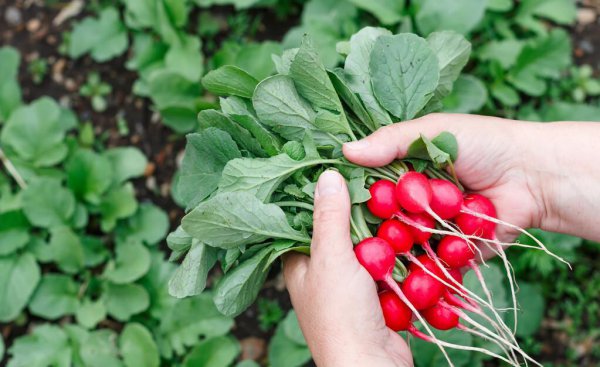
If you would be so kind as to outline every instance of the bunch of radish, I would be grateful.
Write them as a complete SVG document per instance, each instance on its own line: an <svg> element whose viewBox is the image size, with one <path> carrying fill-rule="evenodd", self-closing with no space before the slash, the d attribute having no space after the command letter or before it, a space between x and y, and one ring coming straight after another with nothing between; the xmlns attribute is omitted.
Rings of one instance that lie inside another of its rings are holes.
<svg viewBox="0 0 600 367"><path fill-rule="evenodd" d="M504 261L513 297L513 312L517 310L513 276L504 252L504 245L495 236L496 224L505 222L497 220L495 207L489 199L479 194L464 194L453 182L442 179L430 179L422 173L410 171L401 175L396 183L386 180L375 181L369 188L371 196L366 206L373 215L383 220L378 228L376 236L363 238L355 247L355 253L359 261L379 285L379 298L386 324L393 331L407 331L414 336L437 344L450 364L445 348L452 348L482 352L516 366L520 365L520 361L537 363L518 347L513 331L506 325L492 301L492 297L479 268L479 263L485 260L479 247L486 246ZM459 329L496 343L504 353L503 357L486 349L454 344L439 340L429 326L439 330ZM463 272L469 269L473 270L483 289L487 299L481 297L462 285ZM468 315L475 314L485 319L492 327L487 327ZM426 332L421 331L413 323L416 319ZM484 310L490 310L494 317L490 317ZM420 248L424 254L415 255Z"/></svg>

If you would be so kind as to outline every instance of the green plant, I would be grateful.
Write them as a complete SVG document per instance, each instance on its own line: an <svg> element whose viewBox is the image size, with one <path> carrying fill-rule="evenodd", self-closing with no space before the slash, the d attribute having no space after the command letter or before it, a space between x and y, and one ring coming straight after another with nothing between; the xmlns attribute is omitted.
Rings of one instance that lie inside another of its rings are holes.
<svg viewBox="0 0 600 367"><path fill-rule="evenodd" d="M101 112L105 111L107 107L107 103L106 96L112 92L112 88L110 84L101 81L99 73L93 72L88 75L87 79L85 84L81 86L79 93L83 96L90 98L92 107L96 112Z"/></svg>
<svg viewBox="0 0 600 367"><path fill-rule="evenodd" d="M264 298L259 298L257 302L258 308L258 317L260 328L265 331L270 329L281 321L285 315L284 311L276 300L271 300Z"/></svg>
<svg viewBox="0 0 600 367"><path fill-rule="evenodd" d="M48 72L48 64L46 60L41 58L36 59L31 61L28 65L28 71L31 76L32 80L35 84L40 84L45 78Z"/></svg>

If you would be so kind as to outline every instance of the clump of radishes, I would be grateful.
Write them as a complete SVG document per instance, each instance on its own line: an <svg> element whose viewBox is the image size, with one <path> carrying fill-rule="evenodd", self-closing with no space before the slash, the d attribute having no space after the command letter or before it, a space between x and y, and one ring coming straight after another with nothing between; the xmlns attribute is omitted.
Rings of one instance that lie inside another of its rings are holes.
<svg viewBox="0 0 600 367"><path fill-rule="evenodd" d="M371 214L383 220L379 226L375 237L362 238L355 248L357 258L381 288L379 299L386 325L394 331L406 331L417 337L437 344L451 364L444 348L454 348L481 352L495 357L517 367L521 361L537 363L521 350L514 336L514 329L509 328L494 305L492 296L479 269L479 262L484 263L480 247L485 246L502 259L507 272L513 299L513 311L517 307L513 277L503 248L509 244L501 243L495 236L496 224L504 224L514 227L497 219L495 207L489 199L479 194L465 194L451 181L440 179L430 179L422 173L410 171L401 175L396 183L386 180L375 181L369 188L371 196L366 205ZM503 355L499 355L486 349L454 344L439 340L429 327L441 330L458 329L497 343ZM469 269L474 272L486 295L482 297L463 286L463 273ZM489 325L485 326L471 314L484 319ZM418 320L424 331L420 330L413 322ZM540 250L548 251L540 243Z"/></svg>

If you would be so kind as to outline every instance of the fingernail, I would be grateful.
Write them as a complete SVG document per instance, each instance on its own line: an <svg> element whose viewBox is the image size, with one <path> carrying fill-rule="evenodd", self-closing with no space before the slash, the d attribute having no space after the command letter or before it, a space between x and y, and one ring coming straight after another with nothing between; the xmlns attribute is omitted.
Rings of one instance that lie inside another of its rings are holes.
<svg viewBox="0 0 600 367"><path fill-rule="evenodd" d="M369 148L370 144L369 140L363 139L361 140L345 143L344 145L347 149L356 150L363 150Z"/></svg>
<svg viewBox="0 0 600 367"><path fill-rule="evenodd" d="M342 179L339 173L337 173L331 170L327 170L320 175L317 186L316 195L322 197L331 195L339 193L342 187Z"/></svg>

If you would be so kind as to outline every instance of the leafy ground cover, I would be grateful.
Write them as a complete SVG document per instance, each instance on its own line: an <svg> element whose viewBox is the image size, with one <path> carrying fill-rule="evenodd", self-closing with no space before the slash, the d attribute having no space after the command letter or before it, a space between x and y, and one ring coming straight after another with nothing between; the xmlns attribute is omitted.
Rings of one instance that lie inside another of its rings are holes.
<svg viewBox="0 0 600 367"><path fill-rule="evenodd" d="M597 120L598 27L592 1L585 4L593 19L586 27L584 17L570 1L456 1L452 5L436 1L391 2L385 1L195 1L184 2L158 1L151 6L132 1L93 2L58 25L53 23L60 11L74 4L59 1L0 3L2 43L17 49L2 48L0 86L3 98L0 104L0 145L28 186L23 188L4 170L0 185L0 277L4 283L0 305L3 364L37 366L52 361L57 365L143 365L231 365L239 355L276 366L302 365L311 358L292 313L276 265L258 299L264 299L234 320L217 314L208 294L179 300L166 294L168 280L177 266L166 261L164 236L170 219L172 230L183 214L180 194L171 199L172 183L185 140L181 133L198 130L196 113L217 106L216 87L199 82L207 71L232 63L259 81L276 70L270 56L299 45L304 31L310 33L328 68L338 65L348 37L365 25L383 25L391 29L422 34L450 29L467 35L473 44L473 57L444 106L448 111L475 112L542 121L560 119ZM520 277L529 315L519 334L531 352L549 365L596 365L598 361L598 285L597 245L574 238L542 233L538 234L563 256L579 265L573 274L544 258L513 256ZM418 365L436 365L436 351L417 357ZM131 166L117 167L120 154L133 156ZM573 65L573 53L576 61L590 64L591 70ZM482 362L465 356L463 366ZM263 340L271 340L267 353ZM422 352L431 346L419 345Z"/></svg>

